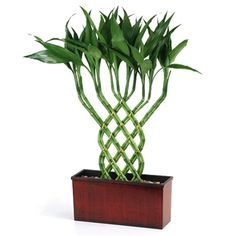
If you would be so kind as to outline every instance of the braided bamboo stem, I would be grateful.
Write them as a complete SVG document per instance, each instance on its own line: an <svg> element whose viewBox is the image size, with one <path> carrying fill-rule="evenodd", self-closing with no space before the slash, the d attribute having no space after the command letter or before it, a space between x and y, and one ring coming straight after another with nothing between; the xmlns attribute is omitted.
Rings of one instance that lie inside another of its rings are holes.
<svg viewBox="0 0 236 236"><path fill-rule="evenodd" d="M111 179L111 171L116 172L116 179L126 181L128 180L126 175L129 171L132 175L132 181L141 181L141 177L144 167L144 160L141 152L142 152L145 142L145 136L142 128L147 121L163 101L166 97L169 77L170 74L166 68L164 72L163 89L161 97L154 103L150 109L139 122L135 117L138 111L148 103L151 95L151 85L150 83L148 98L145 102L145 93L144 89L145 77L142 78L142 98L132 111L127 104L127 102L134 92L136 84L137 74L133 74L133 84L131 92L128 95L128 84L126 84L124 96L122 98L120 91L118 73L114 73L115 75L116 87L115 85L112 70L113 68L108 66L110 77L112 92L117 101L117 105L113 108L109 103L102 92L101 87L100 70L97 70L96 74L91 74L93 80L96 93L99 100L109 114L107 118L103 121L91 104L84 92L83 87L83 80L80 72L80 68L75 68L76 73L74 73L75 83L79 98L82 104L98 124L100 128L98 136L98 141L101 151L99 158L99 166L102 173L101 178ZM120 144L117 139L117 135L121 132L126 139ZM119 117L118 112L122 109L126 112L126 116L122 121ZM109 125L113 119L117 126L112 132L109 128ZM127 130L126 125L130 121L134 127L131 133ZM126 149L130 146L134 152L131 156L127 156ZM117 163L122 158L125 163L125 166L122 170ZM116 154L112 156L109 150L112 144L116 149ZM140 139L138 145L134 140L137 135ZM131 76L131 71L127 71L127 76ZM104 142L105 135L108 137L108 141ZM134 165L137 161L139 167L135 168ZM115 72L117 72L117 68L115 68Z"/></svg>

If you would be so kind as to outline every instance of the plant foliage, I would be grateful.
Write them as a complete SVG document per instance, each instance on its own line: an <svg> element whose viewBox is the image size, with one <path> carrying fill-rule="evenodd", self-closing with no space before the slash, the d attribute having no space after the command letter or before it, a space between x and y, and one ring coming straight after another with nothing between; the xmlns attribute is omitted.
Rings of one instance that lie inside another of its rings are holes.
<svg viewBox="0 0 236 236"><path fill-rule="evenodd" d="M166 13L162 19L154 23L155 15L146 20L141 17L134 20L132 15L130 15L123 9L121 15L118 8L114 9L107 15L101 12L100 15L100 22L96 25L91 16L91 12L86 11L82 6L81 8L86 20L83 30L79 33L73 28L69 26L70 18L65 24L65 38L53 38L47 41L35 36L35 40L43 46L44 50L32 54L25 57L47 63L54 64L61 63L65 64L73 73L78 94L79 99L83 105L100 126L99 140L99 144L102 150L100 156L99 163L103 178L111 178L109 173L113 169L117 175L117 179L127 180L126 175L130 171L133 175L133 180L141 180L141 176L144 166L144 162L141 153L144 143L144 135L141 127L144 125L154 112L164 100L167 94L168 85L171 69L184 69L198 72L197 70L185 65L175 63L175 61L182 50L186 47L188 40L184 40L174 47L172 47L172 35L179 26L171 28L171 23L173 15L170 16ZM106 120L102 120L88 99L83 89L83 83L82 68L85 68L91 76L99 100L107 110L109 114ZM155 78L159 72L163 72L163 88L162 93L158 100L152 105L141 121L139 121L135 118L135 114L145 106L149 102L152 92L152 85ZM111 90L117 100L117 105L115 108L111 106L104 96L101 85L103 81L100 72L100 67L103 60L107 66L110 77ZM128 107L127 102L135 92L137 79L141 81L142 87L142 97L133 110ZM119 74L121 62L126 65L126 81L125 91L121 91L120 86L120 81L122 79ZM122 131L127 139L122 145L117 142L116 135ZM117 129L112 133L107 127L113 118L117 124ZM124 125L130 120L135 127L133 132L129 133ZM128 116L122 121L117 114L120 109L124 109ZM124 150L130 145L134 151L133 157L128 157ZM111 156L108 150L111 144L115 145L117 152L115 156ZM126 163L126 167L122 170L117 164L120 158L123 158ZM138 145L134 141L135 135L139 135L141 141ZM104 144L103 137L105 134L109 137L108 141ZM147 80L149 84L148 94L145 85ZM138 168L134 168L134 161L138 161ZM109 162L109 166L105 166L105 159ZM58 46L62 42L65 46Z"/></svg>

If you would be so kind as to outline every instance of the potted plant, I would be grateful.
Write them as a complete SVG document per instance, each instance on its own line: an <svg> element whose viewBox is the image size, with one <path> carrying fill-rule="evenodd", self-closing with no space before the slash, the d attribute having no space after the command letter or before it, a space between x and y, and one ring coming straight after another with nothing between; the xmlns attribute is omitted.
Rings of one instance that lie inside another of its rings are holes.
<svg viewBox="0 0 236 236"><path fill-rule="evenodd" d="M73 75L80 102L93 118L99 126L98 142L101 149L99 160L100 171L84 169L72 177L74 204L74 219L79 220L159 228L163 228L170 220L171 214L171 191L172 177L168 176L148 175L143 175L144 165L144 160L142 153L145 141L143 127L152 115L166 98L171 69L185 69L199 72L185 65L173 63L177 56L187 44L186 39L173 48L171 42L172 34L178 27L170 28L170 23L173 16L166 15L151 28L155 15L146 21L141 17L133 22L130 15L123 9L123 14L119 14L118 8L112 10L108 16L101 12L99 26L95 25L90 13L81 8L86 18L86 25L79 35L73 28L69 28L69 19L65 27L66 34L64 39L55 38L45 41L35 36L36 41L44 47L44 50L25 57L48 63L63 63L70 69ZM88 98L84 89L84 68L89 73L95 89L97 98L107 111L108 115L106 119L102 119ZM140 121L135 116L151 99L153 87L153 81L159 73L163 75L162 93ZM103 83L109 83L117 105L112 105L104 94ZM141 97L134 107L130 107L129 102L134 93L140 92L136 88L137 83L141 84ZM105 63L110 80L101 75L101 63ZM119 134L123 134L126 139L122 142L117 138ZM113 131L109 125L113 121L117 125ZM119 117L120 111L126 112L124 118ZM119 166L119 160L123 160L126 166ZM122 90L120 84L125 80L124 92ZM133 126L132 131L127 128L128 122ZM115 155L110 152L111 147L115 148ZM128 147L132 149L132 154L127 152ZM121 69L121 64L125 65L125 71ZM63 46L59 46L57 42L63 42Z"/></svg>

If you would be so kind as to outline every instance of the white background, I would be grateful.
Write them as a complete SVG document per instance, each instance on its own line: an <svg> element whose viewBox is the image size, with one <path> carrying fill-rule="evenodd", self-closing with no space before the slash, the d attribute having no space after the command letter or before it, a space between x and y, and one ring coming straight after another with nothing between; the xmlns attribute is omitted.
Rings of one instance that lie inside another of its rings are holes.
<svg viewBox="0 0 236 236"><path fill-rule="evenodd" d="M236 92L235 59L235 24L236 20L234 2L229 0L221 1L154 0L140 1L106 1L45 0L37 1L27 0L15 1L9 0L0 2L1 49L0 54L0 226L0 234L6 236L11 235L65 235L69 236L78 235L175 235L189 236L202 235L235 235L236 204L235 179L235 164L236 114L235 110ZM40 48L27 33L35 34L47 39L55 36L63 37L65 21L74 13L79 13L77 24L82 25L83 20L79 5L92 10L97 17L99 10L107 12L117 5L125 7L129 13L149 17L155 14L162 15L166 12L176 12L172 25L182 24L181 28L176 30L174 44L185 38L189 38L189 44L177 61L194 67L201 71L203 75L186 71L174 71L171 78L168 97L144 128L147 141L143 152L146 162L145 173L174 175L172 221L163 231L151 229L80 222L74 222L72 218L72 192L70 176L84 168L98 169L97 160L99 149L97 142L98 127L78 101L72 77L69 71L62 65L49 65L25 59L21 56L37 51Z"/></svg>

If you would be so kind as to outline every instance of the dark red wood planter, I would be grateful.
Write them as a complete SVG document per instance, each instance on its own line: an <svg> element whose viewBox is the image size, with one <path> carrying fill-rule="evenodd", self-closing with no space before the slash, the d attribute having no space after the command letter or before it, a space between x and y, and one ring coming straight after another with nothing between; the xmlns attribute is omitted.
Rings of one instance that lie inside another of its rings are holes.
<svg viewBox="0 0 236 236"><path fill-rule="evenodd" d="M155 228L161 229L170 222L171 216L171 195L172 177L166 176L142 175L142 179L147 181L140 183L124 181L108 180L99 179L101 172L93 170L83 170L72 177L74 206L74 220L107 223ZM129 173L127 175L128 180L132 177ZM154 183L152 182L160 182L160 184Z"/></svg>

